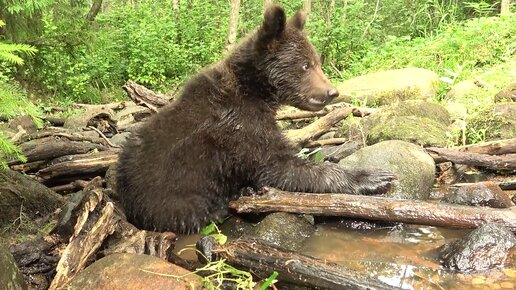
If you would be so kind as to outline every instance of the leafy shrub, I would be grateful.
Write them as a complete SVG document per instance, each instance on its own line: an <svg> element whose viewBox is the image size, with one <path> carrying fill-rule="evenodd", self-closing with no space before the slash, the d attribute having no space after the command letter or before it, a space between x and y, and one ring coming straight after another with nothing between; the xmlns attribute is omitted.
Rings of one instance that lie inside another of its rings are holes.
<svg viewBox="0 0 516 290"><path fill-rule="evenodd" d="M361 63L355 63L352 68L352 74L356 74L375 70L398 68L408 66L413 66L425 68L435 71L441 75L445 75L445 69L454 70L470 71L486 66L509 60L516 51L516 44L513 39L513 35L516 35L516 17L487 17L467 20L464 24L456 24L447 26L434 36L425 38L391 37L385 45L378 48L370 50ZM459 75L458 80L464 79L468 74Z"/></svg>

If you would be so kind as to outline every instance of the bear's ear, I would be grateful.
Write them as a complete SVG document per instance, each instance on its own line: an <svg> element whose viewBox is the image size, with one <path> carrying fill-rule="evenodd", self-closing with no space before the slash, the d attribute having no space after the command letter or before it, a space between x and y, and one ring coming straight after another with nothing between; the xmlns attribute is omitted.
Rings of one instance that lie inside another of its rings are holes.
<svg viewBox="0 0 516 290"><path fill-rule="evenodd" d="M293 17L289 19L289 25L291 25L296 28L302 31L304 28L307 17L306 13L302 12L303 11L298 11Z"/></svg>
<svg viewBox="0 0 516 290"><path fill-rule="evenodd" d="M286 24L286 15L284 10L282 7L275 5L268 7L264 15L264 20L262 25L258 33L258 41L263 45L267 45L273 40L277 38L284 32Z"/></svg>

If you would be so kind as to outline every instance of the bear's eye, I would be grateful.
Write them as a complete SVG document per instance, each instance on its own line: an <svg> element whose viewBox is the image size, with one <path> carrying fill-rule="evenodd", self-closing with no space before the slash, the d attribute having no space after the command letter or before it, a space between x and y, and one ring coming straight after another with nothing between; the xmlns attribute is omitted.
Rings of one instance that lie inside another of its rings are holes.
<svg viewBox="0 0 516 290"><path fill-rule="evenodd" d="M304 71L308 71L310 68L310 64L307 63L303 65L302 68Z"/></svg>

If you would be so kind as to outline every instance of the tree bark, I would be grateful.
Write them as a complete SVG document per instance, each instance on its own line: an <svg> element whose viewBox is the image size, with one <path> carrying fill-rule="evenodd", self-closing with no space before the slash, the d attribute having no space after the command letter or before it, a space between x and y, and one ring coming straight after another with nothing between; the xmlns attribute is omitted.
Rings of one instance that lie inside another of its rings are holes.
<svg viewBox="0 0 516 290"><path fill-rule="evenodd" d="M89 21L94 21L102 6L102 4L103 0L94 0L90 9L86 16L86 19Z"/></svg>
<svg viewBox="0 0 516 290"><path fill-rule="evenodd" d="M64 138L59 139L51 136L46 138L32 140L21 144L20 147L28 162L46 160L50 160L64 155L83 154L95 149L101 151L107 150L106 146L97 143L93 143L85 141L71 141ZM10 165L19 164L19 161L8 162Z"/></svg>
<svg viewBox="0 0 516 290"><path fill-rule="evenodd" d="M510 14L510 8L511 0L502 0L501 3L501 9L500 14L502 15L506 15Z"/></svg>
<svg viewBox="0 0 516 290"><path fill-rule="evenodd" d="M256 196L244 196L230 203L230 207L240 213L245 212L267 212L280 211L284 212L310 214L326 216L340 216L392 222L396 222L458 228L475 228L486 223L496 223L504 226L516 233L516 207L501 209L455 205L443 203L435 203L417 200L404 200L382 197L377 197L342 194L319 194L287 192L272 188L262 189L264 195Z"/></svg>
<svg viewBox="0 0 516 290"><path fill-rule="evenodd" d="M240 0L231 0L231 5L230 16L228 33L226 45L226 49L227 51L231 50L234 45L235 45L237 36L238 22L240 6Z"/></svg>
<svg viewBox="0 0 516 290"><path fill-rule="evenodd" d="M107 151L66 156L55 159L47 166L39 170L36 174L38 181L48 185L57 183L59 181L71 178L76 179L87 177L93 177L104 174L110 166L116 162L118 158L118 150L110 150L112 151Z"/></svg>
<svg viewBox="0 0 516 290"><path fill-rule="evenodd" d="M273 271L277 271L282 282L305 286L312 289L395 289L368 276L357 272L334 263L329 262L313 257L307 256L291 251L286 250L255 240L238 239L222 246L216 243L212 251L218 259L224 259L231 265L248 269L257 276L264 279L270 275Z"/></svg>
<svg viewBox="0 0 516 290"><path fill-rule="evenodd" d="M303 0L303 10L308 16L311 12L311 0Z"/></svg>
<svg viewBox="0 0 516 290"><path fill-rule="evenodd" d="M150 90L143 86L138 84L133 81L129 80L123 87L129 97L138 105L144 106L148 108L154 112L158 112L158 108L162 107L166 105L170 102L167 96L163 94L157 94L151 90Z"/></svg>

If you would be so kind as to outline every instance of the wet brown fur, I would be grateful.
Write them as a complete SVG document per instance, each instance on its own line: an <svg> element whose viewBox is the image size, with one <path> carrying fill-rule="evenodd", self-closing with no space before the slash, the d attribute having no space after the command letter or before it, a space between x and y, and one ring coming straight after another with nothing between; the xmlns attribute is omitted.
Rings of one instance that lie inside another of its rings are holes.
<svg viewBox="0 0 516 290"><path fill-rule="evenodd" d="M302 31L305 20L304 14L298 13L287 22L282 7L274 6L266 10L264 22L258 30L240 44L228 57L192 78L185 86L180 98L154 116L128 140L120 156L117 181L120 198L129 220L140 228L163 231L167 230L186 233L198 231L200 227L227 214L227 202L238 197L241 188L269 186L291 191L316 192L343 192L361 194L383 193L388 189L394 177L386 172L374 172L344 168L332 163L314 164L294 156L294 151L282 135L275 122L276 111L281 104L289 104L303 109L319 110L338 94L322 72L316 52Z"/></svg>

